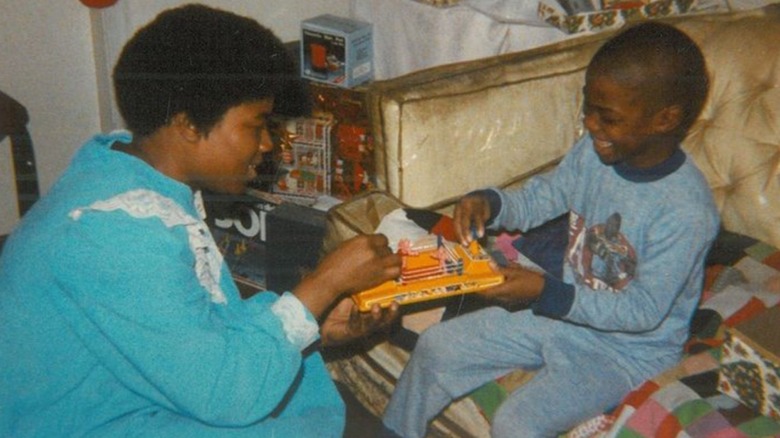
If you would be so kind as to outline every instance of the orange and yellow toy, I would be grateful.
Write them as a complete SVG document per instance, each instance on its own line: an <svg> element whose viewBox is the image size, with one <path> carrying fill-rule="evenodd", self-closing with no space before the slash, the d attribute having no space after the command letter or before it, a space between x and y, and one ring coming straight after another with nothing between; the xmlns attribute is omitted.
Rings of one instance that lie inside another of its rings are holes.
<svg viewBox="0 0 780 438"><path fill-rule="evenodd" d="M505 278L493 268L491 256L474 240L468 247L442 239L440 236L428 236L415 242L404 240L399 242L398 251L403 257L402 272L398 278L381 284L373 288L353 295L353 299L361 311L369 311L374 304L378 304L382 307L388 307L394 301L402 305L432 300L455 295L479 291L502 283Z"/></svg>

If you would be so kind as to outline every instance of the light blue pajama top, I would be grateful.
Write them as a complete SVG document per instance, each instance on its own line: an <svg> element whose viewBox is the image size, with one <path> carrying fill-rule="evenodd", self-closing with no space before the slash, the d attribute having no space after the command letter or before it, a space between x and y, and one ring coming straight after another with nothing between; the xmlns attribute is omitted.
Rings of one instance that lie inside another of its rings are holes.
<svg viewBox="0 0 780 438"><path fill-rule="evenodd" d="M689 334L691 317L698 304L703 285L705 257L719 229L719 216L708 183L689 157L681 149L659 166L643 169L633 168L623 163L612 166L602 164L593 148L592 138L588 134L575 144L555 171L532 179L519 190L507 191L491 189L494 217L491 226L524 231L565 213L569 215L569 243L566 252L562 280L546 276L545 287L539 299L532 307L534 313L567 322L573 333L586 334L611 346L619 357L632 358L641 367L648 358L666 358L668 363L678 360Z"/></svg>
<svg viewBox="0 0 780 438"><path fill-rule="evenodd" d="M0 263L0 436L16 437L89 436L170 436L341 437L344 425L344 406L318 352L306 348L318 339L318 327L312 316L293 295L263 292L243 301L202 218L200 198L190 187L167 177L133 156L111 150L114 141L129 142L131 138L125 131L95 137L80 150L62 177L25 217L6 243Z"/></svg>

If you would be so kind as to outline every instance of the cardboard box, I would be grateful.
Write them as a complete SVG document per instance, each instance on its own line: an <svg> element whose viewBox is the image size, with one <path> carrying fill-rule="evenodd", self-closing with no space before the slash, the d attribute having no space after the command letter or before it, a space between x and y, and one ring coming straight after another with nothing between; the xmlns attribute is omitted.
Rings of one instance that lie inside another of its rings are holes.
<svg viewBox="0 0 780 438"><path fill-rule="evenodd" d="M320 118L299 118L288 120L285 125L280 148L276 182L273 188L273 193L292 201L297 200L307 203L312 203L320 196L330 194L331 186L332 150L331 139L332 120Z"/></svg>
<svg viewBox="0 0 780 438"><path fill-rule="evenodd" d="M310 19L304 20L301 27L301 76L307 79L347 88L372 80L374 75L372 26L370 23L328 14L324 14Z"/></svg>
<svg viewBox="0 0 780 438"><path fill-rule="evenodd" d="M283 203L272 210L267 216L268 230L268 237L266 243L267 256L266 261L266 286L268 290L280 293L292 290L300 281L302 276L314 269L320 259L325 231L325 212L312 208L292 203Z"/></svg>
<svg viewBox="0 0 780 438"><path fill-rule="evenodd" d="M738 400L755 411L780 421L780 338L777 334L780 323L780 307L775 306L744 322L726 330L724 343L722 348L719 378L719 391Z"/></svg>
<svg viewBox="0 0 780 438"><path fill-rule="evenodd" d="M337 126L335 138L335 151L336 149L331 195L342 200L348 200L356 195L375 188L373 164L373 139L367 127L365 126L342 123Z"/></svg>
<svg viewBox="0 0 780 438"><path fill-rule="evenodd" d="M330 195L342 200L347 200L360 193L370 190L375 187L374 156L374 140L370 129L366 105L366 92L364 87L347 89L321 83L312 83L311 89L315 112L333 119L333 125L331 138L333 151L333 169Z"/></svg>
<svg viewBox="0 0 780 438"><path fill-rule="evenodd" d="M265 243L267 235L267 214L277 206L270 202L248 195L224 195L204 192L203 196L206 212L206 223L209 227L213 237L244 297L251 295L259 290L265 289L266 279L265 261L266 263Z"/></svg>

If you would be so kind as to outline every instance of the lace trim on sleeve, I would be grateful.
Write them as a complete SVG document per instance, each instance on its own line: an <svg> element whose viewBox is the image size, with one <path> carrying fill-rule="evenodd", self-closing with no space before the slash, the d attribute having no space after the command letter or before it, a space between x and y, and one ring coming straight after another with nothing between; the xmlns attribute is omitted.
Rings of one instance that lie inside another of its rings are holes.
<svg viewBox="0 0 780 438"><path fill-rule="evenodd" d="M319 327L317 323L308 317L308 313L302 303L291 293L286 292L271 306L271 310L281 321L288 341L295 345L301 350L303 350L319 338Z"/></svg>
<svg viewBox="0 0 780 438"><path fill-rule="evenodd" d="M169 228L184 226L188 235L189 245L195 257L195 272L200 284L204 287L209 294L212 302L218 304L224 304L228 301L220 285L223 257L217 247L205 222L189 214L179 205L171 199L151 190L139 189L126 192L105 200L97 201L86 207L80 207L70 212L69 216L74 220L79 220L85 211L107 212L120 210L135 218L143 219L148 218L158 218ZM201 209L202 202L198 192L195 198L196 208Z"/></svg>

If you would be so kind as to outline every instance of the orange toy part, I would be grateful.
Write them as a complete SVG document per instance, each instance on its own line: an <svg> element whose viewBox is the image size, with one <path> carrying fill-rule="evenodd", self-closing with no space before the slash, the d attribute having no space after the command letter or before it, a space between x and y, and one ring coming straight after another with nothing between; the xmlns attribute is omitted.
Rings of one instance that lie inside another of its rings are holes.
<svg viewBox="0 0 780 438"><path fill-rule="evenodd" d="M405 244L399 251L403 256L402 272L399 277L381 284L371 289L354 294L352 298L361 311L369 311L374 304L378 304L382 307L389 307L393 301L402 305L426 301L483 290L501 284L505 278L492 267L492 259L476 241L467 247L445 240L438 236L429 236L410 244Z"/></svg>

